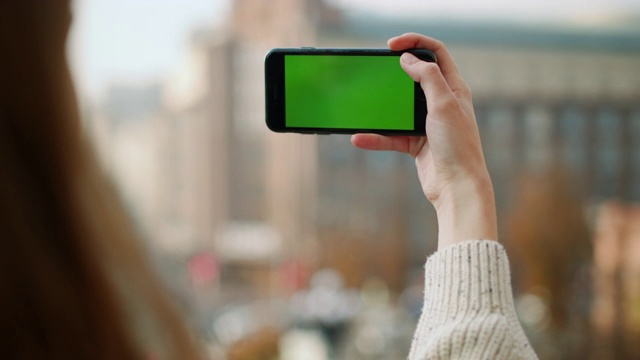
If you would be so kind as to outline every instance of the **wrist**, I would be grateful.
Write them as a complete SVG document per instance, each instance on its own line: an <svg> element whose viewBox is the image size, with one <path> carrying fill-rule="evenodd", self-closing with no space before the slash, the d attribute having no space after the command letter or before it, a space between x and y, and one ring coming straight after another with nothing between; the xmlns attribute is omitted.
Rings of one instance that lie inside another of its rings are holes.
<svg viewBox="0 0 640 360"><path fill-rule="evenodd" d="M434 204L437 214L439 230L438 239L438 250L463 241L475 239L497 240L497 219L494 194L490 178L487 174L480 176L469 176L460 181L450 183L442 192Z"/></svg>

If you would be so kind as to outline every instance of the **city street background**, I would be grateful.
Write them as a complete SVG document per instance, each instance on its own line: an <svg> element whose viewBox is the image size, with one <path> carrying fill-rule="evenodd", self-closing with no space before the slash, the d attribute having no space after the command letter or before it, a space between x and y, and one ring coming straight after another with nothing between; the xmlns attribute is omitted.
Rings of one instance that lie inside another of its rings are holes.
<svg viewBox="0 0 640 360"><path fill-rule="evenodd" d="M69 52L85 127L105 167L116 183L156 268L198 337L216 359L406 359L422 303L423 268L426 257L437 248L437 225L434 211L421 192L412 157L394 153L367 152L353 148L348 137L269 133L264 123L264 55L273 47L386 47L386 39L410 30L445 40L471 88L487 163L495 186L501 241L509 251L517 313L540 359L640 359L640 3L632 0L550 1L457 1L453 4L432 1L296 0L216 0L178 1L76 0Z"/></svg>

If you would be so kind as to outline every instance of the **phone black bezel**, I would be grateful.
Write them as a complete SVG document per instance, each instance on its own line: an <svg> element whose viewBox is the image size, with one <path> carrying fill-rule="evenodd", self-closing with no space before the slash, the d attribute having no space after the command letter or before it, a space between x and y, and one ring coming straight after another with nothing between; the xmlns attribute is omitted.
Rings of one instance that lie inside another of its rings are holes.
<svg viewBox="0 0 640 360"><path fill-rule="evenodd" d="M286 127L285 110L284 75L284 55L319 55L372 56L393 56L398 57L405 52L410 52L425 61L437 62L437 58L433 52L423 49L411 49L403 51L393 51L386 49L354 49L332 48L276 48L269 51L265 57L265 86L266 120L267 127L274 132L285 133L347 134L362 133L374 133L386 135L408 135L421 136L425 135L425 119L427 111L425 95L418 82L414 83L414 130L406 130L332 128Z"/></svg>

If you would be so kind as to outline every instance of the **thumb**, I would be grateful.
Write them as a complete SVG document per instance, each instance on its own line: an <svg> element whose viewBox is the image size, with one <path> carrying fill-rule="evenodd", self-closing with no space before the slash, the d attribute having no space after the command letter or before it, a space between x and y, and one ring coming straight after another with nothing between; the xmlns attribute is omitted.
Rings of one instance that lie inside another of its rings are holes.
<svg viewBox="0 0 640 360"><path fill-rule="evenodd" d="M444 96L453 96L453 92L446 81L437 63L431 62L426 62L419 59L411 53L406 52L401 55L400 62L403 69L413 80L420 83L427 100L427 104L436 102Z"/></svg>

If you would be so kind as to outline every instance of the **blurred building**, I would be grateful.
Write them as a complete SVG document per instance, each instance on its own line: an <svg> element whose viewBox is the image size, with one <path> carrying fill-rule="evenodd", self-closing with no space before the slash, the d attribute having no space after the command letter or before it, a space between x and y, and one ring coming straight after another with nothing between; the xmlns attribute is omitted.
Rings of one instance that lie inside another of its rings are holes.
<svg viewBox="0 0 640 360"><path fill-rule="evenodd" d="M194 33L189 63L176 79L170 83L158 111L167 121L138 121L138 123L163 123L162 156L158 160L166 163L162 190L136 186L166 199L159 204L144 200L134 202L155 212L168 208L149 226L162 236L171 237L188 251L208 245L232 223L266 225L278 234L287 257L298 256L352 268L353 274L346 277L356 284L373 271L393 283L394 290L402 287L404 273L391 274L406 264L420 265L428 251L435 248L435 223L415 178L412 160L396 154L362 152L352 148L346 136L314 136L270 134L264 126L263 56L271 47L320 46L383 47L386 38L407 31L426 33L446 41L474 92L477 115L501 213L507 212L518 173L556 162L565 165L574 176L575 184L587 199L616 197L625 200L640 200L640 142L633 140L640 136L640 46L637 28L589 34L564 28L542 30L504 25L434 22L344 13L319 1L291 0L272 1L234 0L230 19L223 29ZM110 129L127 126L122 113L133 97L145 104L158 98L157 94L124 94L110 94L106 112ZM123 181L135 181L128 174Z"/></svg>
<svg viewBox="0 0 640 360"><path fill-rule="evenodd" d="M168 185L165 181L171 165L163 160L173 143L170 138L170 128L173 123L162 105L162 83L136 84L120 83L112 83L106 90L103 101L92 115L88 123L99 155L109 173L119 185L119 189L133 216L141 227L146 230L154 228L164 216L163 212L168 209L169 202L164 192Z"/></svg>
<svg viewBox="0 0 640 360"><path fill-rule="evenodd" d="M594 358L639 358L640 352L637 342L640 337L640 266L638 260L640 256L640 206L636 205L631 206L613 202L604 204L598 209L594 239L594 298L592 315L597 345Z"/></svg>

